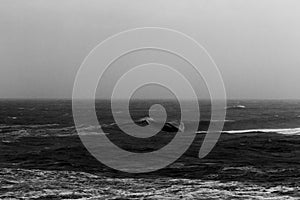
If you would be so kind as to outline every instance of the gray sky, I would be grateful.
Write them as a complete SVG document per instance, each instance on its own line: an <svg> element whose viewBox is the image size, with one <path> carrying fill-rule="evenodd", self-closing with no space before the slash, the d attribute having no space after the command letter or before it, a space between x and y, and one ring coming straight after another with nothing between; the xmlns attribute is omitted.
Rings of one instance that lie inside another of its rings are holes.
<svg viewBox="0 0 300 200"><path fill-rule="evenodd" d="M253 0L249 1L223 0L208 0L204 1L198 0L181 1L167 0L103 0L99 1L73 0L1 0L0 5L0 98L71 98L73 83L77 71L84 58L94 46L108 37L123 30L139 27L151 26L175 29L190 35L205 47L213 58L221 71L229 98L300 98L300 58L299 54L300 44L300 0Z"/></svg>

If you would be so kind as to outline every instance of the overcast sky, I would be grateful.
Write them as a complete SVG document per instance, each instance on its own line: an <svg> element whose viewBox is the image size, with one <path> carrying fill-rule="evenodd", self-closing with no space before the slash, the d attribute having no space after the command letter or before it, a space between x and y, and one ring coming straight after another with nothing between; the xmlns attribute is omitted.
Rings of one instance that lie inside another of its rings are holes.
<svg viewBox="0 0 300 200"><path fill-rule="evenodd" d="M171 28L186 33L203 45L214 59L220 70L223 77L228 97L233 98L300 98L300 0L218 0L208 0L204 1L198 0L181 1L167 0L94 0L1 0L0 5L0 98L70 98L76 73L86 55L100 42L112 35L124 30L139 27L151 26Z"/></svg>

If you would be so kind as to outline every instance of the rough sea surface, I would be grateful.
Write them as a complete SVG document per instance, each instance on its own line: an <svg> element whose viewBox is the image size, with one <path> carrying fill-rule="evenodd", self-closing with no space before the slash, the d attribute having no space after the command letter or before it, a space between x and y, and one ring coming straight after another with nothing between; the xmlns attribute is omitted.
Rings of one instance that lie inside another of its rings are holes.
<svg viewBox="0 0 300 200"><path fill-rule="evenodd" d="M72 114L72 102L68 100L11 100L0 100L0 199L300 199L300 101L290 100L281 101L277 100L261 101L256 100L240 101L232 100L228 102L226 122L220 139L211 153L203 159L198 159L198 153L210 122L210 104L206 101L200 102L201 118L194 142L185 154L174 163L159 171L142 174L129 174L110 169L91 156L82 143L74 126ZM145 126L150 121L148 108L155 103L160 103L166 108L168 116L166 127L157 135L145 141L126 136L115 123L108 102L103 100L95 102L100 125L82 124L79 128L81 134L106 134L109 139L125 150L136 152L150 152L161 148L170 142L176 133L176 128L182 128L179 122L180 117L179 106L177 102L165 100L135 100L130 103L130 113L136 125ZM120 109L117 114L122 115L124 107L120 101ZM184 121L184 128L188 127L190 121ZM188 109L184 112L194 112Z"/></svg>

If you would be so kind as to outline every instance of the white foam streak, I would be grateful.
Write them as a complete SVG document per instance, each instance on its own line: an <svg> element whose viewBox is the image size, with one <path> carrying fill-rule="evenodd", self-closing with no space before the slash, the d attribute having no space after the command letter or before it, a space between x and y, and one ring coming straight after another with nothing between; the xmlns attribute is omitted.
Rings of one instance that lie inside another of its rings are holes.
<svg viewBox="0 0 300 200"><path fill-rule="evenodd" d="M238 130L226 131L223 132L231 134L242 133L259 132L269 133L273 133L271 132L277 133L289 135L300 135L300 128L288 128L286 129L256 129L242 130Z"/></svg>
<svg viewBox="0 0 300 200"><path fill-rule="evenodd" d="M252 133L276 133L288 135L300 135L300 128L287 128L283 129L254 129L240 130L236 130L224 131L221 133L235 134ZM204 131L197 131L197 133L201 134L205 134L208 132Z"/></svg>

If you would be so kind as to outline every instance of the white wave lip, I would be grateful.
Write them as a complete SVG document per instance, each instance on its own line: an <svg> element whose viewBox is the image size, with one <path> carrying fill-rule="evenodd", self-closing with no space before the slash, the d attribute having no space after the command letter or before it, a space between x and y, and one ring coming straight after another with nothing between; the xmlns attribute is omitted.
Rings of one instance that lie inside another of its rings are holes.
<svg viewBox="0 0 300 200"><path fill-rule="evenodd" d="M241 133L259 132L270 133L274 132L277 133L289 135L300 135L300 128L288 128L284 129L256 129L242 130L238 130L224 131L224 133L234 134Z"/></svg>
<svg viewBox="0 0 300 200"><path fill-rule="evenodd" d="M300 135L300 128L286 128L282 129L252 129L242 130L238 130L222 131L222 133L233 134L251 133L276 133L288 135ZM205 134L208 132L206 131L197 131L197 133L201 134Z"/></svg>
<svg viewBox="0 0 300 200"><path fill-rule="evenodd" d="M226 109L246 109L246 106L242 105L238 104L240 105L235 105L224 108Z"/></svg>

